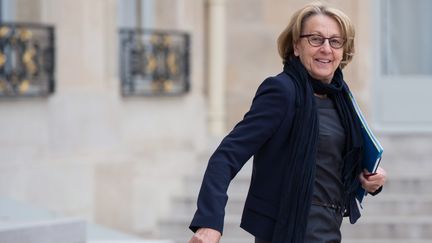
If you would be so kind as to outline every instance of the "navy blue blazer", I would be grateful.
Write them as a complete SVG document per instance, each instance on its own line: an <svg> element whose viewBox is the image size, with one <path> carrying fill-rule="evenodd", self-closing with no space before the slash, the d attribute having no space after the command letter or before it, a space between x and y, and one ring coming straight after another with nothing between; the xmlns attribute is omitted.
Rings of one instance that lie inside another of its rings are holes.
<svg viewBox="0 0 432 243"><path fill-rule="evenodd" d="M227 190L230 182L249 159L254 155L251 182L242 217L241 227L256 237L266 240L271 240L279 208L284 164L289 162L283 160L286 149L289 145L288 140L295 111L295 92L294 83L291 77L281 72L278 76L266 78L259 87L254 98L250 109L243 118L223 140L209 160L197 201L197 209L190 226L194 232L199 228L205 227L215 229L223 233L223 226L225 207L228 199Z"/></svg>

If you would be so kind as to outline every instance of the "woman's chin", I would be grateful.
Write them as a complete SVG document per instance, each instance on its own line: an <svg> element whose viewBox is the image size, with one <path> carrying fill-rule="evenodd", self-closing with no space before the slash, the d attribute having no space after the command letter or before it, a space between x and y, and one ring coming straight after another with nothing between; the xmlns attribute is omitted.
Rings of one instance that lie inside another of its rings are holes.
<svg viewBox="0 0 432 243"><path fill-rule="evenodd" d="M329 74L330 73L317 73L312 75L310 75L314 78L325 83L330 83L333 75L333 73Z"/></svg>

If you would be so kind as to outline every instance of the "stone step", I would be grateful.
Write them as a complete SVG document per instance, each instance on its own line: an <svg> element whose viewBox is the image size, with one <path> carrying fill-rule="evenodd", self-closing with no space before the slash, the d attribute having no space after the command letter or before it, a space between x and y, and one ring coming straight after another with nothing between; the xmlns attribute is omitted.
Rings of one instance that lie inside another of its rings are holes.
<svg viewBox="0 0 432 243"><path fill-rule="evenodd" d="M230 238L223 236L220 241L220 243L253 243L254 241L254 237L251 235L246 236L248 237L238 238ZM177 243L182 243L189 242L187 241L191 238L189 237L190 238L185 238L175 239L174 242Z"/></svg>
<svg viewBox="0 0 432 243"><path fill-rule="evenodd" d="M392 194L384 194L376 196L367 196L364 200L363 205L362 215L366 216L369 215L405 215L409 216L422 215L428 215L432 217L432 195L419 195L415 197L407 197L406 195L398 194L390 195ZM172 207L175 208L177 213L183 213L187 215L192 215L196 209L196 195L183 197L173 199ZM247 195L233 195L229 197L225 213L229 215L241 214L244 206L245 196Z"/></svg>
<svg viewBox="0 0 432 243"><path fill-rule="evenodd" d="M385 150L383 159L381 163L388 173L388 180L382 193L375 197L367 196L363 204L364 210L362 210L363 217L354 225L350 225L346 218L342 227L343 243L421 243L432 242L432 185L432 166L430 159L432 149L431 136L391 136L383 135L379 138ZM214 150L210 149L205 153L201 154L200 159L203 163L199 165L192 175L186 179L185 184L187 189L181 197L173 199L173 207L176 212L175 217L161 222L161 234L178 242L187 242L193 234L187 229L196 207L196 199L208 159ZM241 214L249 185L252 164L250 160L231 183L228 191L229 199L226 209L225 228L221 243L248 243L253 242L253 237L239 227ZM215 139L212 147L216 148L217 144Z"/></svg>
<svg viewBox="0 0 432 243"><path fill-rule="evenodd" d="M432 151L432 145L430 142L432 138L431 134L376 134L374 134L378 136L378 139L384 148L384 154L386 157L391 155L402 159L406 159L406 161L415 161L420 160L424 158L430 157L430 151Z"/></svg>
<svg viewBox="0 0 432 243"><path fill-rule="evenodd" d="M428 216L418 216L414 217L402 216L391 216L383 217L377 216L379 217L364 217L361 219L354 225L349 224L348 221L344 221L342 228L342 234L348 238L355 239L365 239L373 237L377 239L400 239L404 238L423 239L428 239L432 243L432 218Z"/></svg>
<svg viewBox="0 0 432 243"><path fill-rule="evenodd" d="M419 155L410 153L406 154L401 154L397 153L391 154L384 152L380 165L388 171L395 173L409 173L414 174L419 173L432 175L432 166L430 162L430 154ZM203 172L197 175L202 175L206 168L209 156L206 159L201 159L201 163L197 165L196 172ZM245 167L251 167L253 161L248 161L245 165ZM243 171L244 169L240 170Z"/></svg>
<svg viewBox="0 0 432 243"><path fill-rule="evenodd" d="M155 239L137 240L129 240L119 239L116 239L112 240L89 240L85 242L88 243L169 243L186 242L184 241L166 240ZM59 242L54 242L57 243L61 243ZM45 243L44 241L43 243Z"/></svg>
<svg viewBox="0 0 432 243"><path fill-rule="evenodd" d="M394 175L390 174L388 176L386 184L384 188L383 193L387 193L392 194L402 193L406 195L410 195L427 194L432 195L432 175L426 175L396 174ZM250 179L249 175L241 175L235 178L234 178L229 187L228 192L229 195L239 194L242 195L246 195L249 187ZM202 181L202 177L193 176L185 178L185 194L188 195L188 194L197 195Z"/></svg>
<svg viewBox="0 0 432 243"><path fill-rule="evenodd" d="M377 239L403 239L407 238L424 239L432 240L432 218L427 216L408 217L408 216L379 216L375 217L363 217L354 225L349 224L347 220L344 220L342 227L343 236L350 239L370 239L372 235ZM188 230L188 226L192 217L176 216L167 221L161 222L161 236L165 238L175 239L184 238L190 238L192 232ZM224 233L225 238L239 238L248 237L248 233L243 230L239 227L240 215L225 217Z"/></svg>
<svg viewBox="0 0 432 243"><path fill-rule="evenodd" d="M432 168L430 162L430 151L432 151L432 137L423 140L419 146L412 145L412 140L402 143L398 144L397 146L385 144L382 143L384 150L383 156L381 161L381 165L385 168L396 168L401 170L405 170L412 167L417 168L424 168L431 172L432 172ZM214 145L207 152L200 154L197 158L200 163L201 168L204 169L209 159L218 145ZM252 164L252 159L245 164Z"/></svg>
<svg viewBox="0 0 432 243"><path fill-rule="evenodd" d="M366 216L380 215L411 216L432 216L432 194L422 194L414 196L408 196L405 194L387 194L383 192L383 195L371 196L367 196L364 200L362 213Z"/></svg>
<svg viewBox="0 0 432 243"><path fill-rule="evenodd" d="M414 164L416 163L411 164L411 162L408 167L406 161L403 162L405 163L401 163L399 164L395 163L390 165L382 164L382 167L386 170L388 175L390 178L407 177L418 177L416 176L425 177L431 177L432 175L432 167L430 163L430 161L428 161L422 164Z"/></svg>
<svg viewBox="0 0 432 243"><path fill-rule="evenodd" d="M373 238L365 239L347 239L343 238L342 241L344 243L431 243L431 239L377 239ZM246 238L227 238L223 236L220 241L220 243L252 243L254 242L254 238L253 236L249 236ZM177 239L173 241L176 243L183 243L188 242L189 238L186 239L184 238L180 239Z"/></svg>
<svg viewBox="0 0 432 243"><path fill-rule="evenodd" d="M399 239L378 239L374 238L360 239L347 239L343 238L342 241L344 243L431 243L431 241L432 239Z"/></svg>
<svg viewBox="0 0 432 243"><path fill-rule="evenodd" d="M55 219L42 221L16 222L18 221L8 222L1 222L0 227L0 242L5 243L55 243L59 242L64 243L86 243L86 222L81 219L63 218L65 219Z"/></svg>

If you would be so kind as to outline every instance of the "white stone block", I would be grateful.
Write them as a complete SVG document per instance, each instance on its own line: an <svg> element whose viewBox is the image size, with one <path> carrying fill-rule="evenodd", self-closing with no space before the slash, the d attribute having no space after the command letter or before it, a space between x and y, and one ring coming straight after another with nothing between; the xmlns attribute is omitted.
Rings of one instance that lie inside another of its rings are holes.
<svg viewBox="0 0 432 243"><path fill-rule="evenodd" d="M55 220L32 222L16 223L4 224L0 224L0 242L5 243L86 243L86 224L84 220L78 219L57 219Z"/></svg>

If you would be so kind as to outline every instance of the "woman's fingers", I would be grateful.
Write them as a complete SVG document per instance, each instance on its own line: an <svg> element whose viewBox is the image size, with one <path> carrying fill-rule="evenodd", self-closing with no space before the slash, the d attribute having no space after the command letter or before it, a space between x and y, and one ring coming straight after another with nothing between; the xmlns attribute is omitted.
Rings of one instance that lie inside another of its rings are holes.
<svg viewBox="0 0 432 243"><path fill-rule="evenodd" d="M362 173L359 175L359 179L364 189L369 192L374 192L384 185L384 184L386 180L386 172L383 168L379 167L378 168L376 172L377 173L371 173L366 170Z"/></svg>

